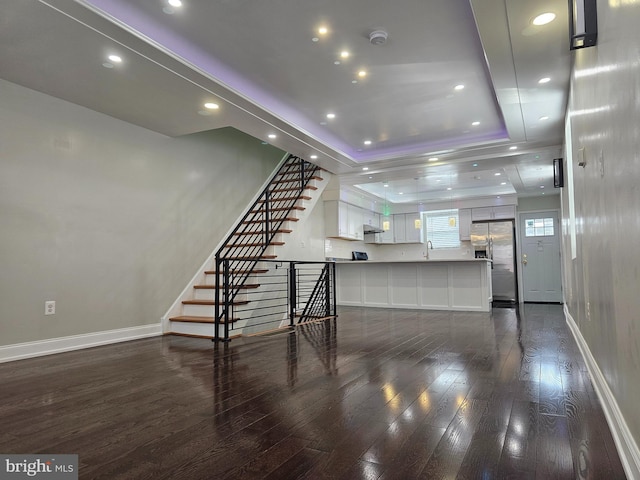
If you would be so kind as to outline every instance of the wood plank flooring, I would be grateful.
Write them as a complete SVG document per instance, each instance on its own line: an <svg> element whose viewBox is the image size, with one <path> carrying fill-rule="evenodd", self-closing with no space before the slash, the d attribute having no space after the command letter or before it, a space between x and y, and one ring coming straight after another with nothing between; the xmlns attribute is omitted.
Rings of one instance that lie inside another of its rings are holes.
<svg viewBox="0 0 640 480"><path fill-rule="evenodd" d="M494 309L492 314L351 308L339 308L339 319L299 327L296 333L238 339L214 346L209 340L180 337L153 338L0 365L0 453L77 453L80 461L80 478L113 479L418 479L622 479L626 478L601 408L580 353L565 324L560 305L526 305L519 309Z"/></svg>

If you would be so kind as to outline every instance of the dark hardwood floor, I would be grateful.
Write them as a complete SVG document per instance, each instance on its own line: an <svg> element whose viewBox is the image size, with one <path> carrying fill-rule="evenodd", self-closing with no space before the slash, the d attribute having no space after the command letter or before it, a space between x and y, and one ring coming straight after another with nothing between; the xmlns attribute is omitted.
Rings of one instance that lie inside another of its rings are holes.
<svg viewBox="0 0 640 480"><path fill-rule="evenodd" d="M209 340L174 337L153 338L0 365L0 453L79 453L80 478L127 479L404 479L625 479L624 472L598 399L578 349L565 324L560 305L526 305L520 309L493 309L493 314L340 308L338 320L302 326L295 333L238 339L214 346Z"/></svg>

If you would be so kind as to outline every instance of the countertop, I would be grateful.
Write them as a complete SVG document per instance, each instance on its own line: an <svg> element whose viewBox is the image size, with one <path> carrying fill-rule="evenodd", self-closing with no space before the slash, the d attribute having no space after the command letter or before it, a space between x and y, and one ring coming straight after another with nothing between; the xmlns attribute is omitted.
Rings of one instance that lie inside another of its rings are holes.
<svg viewBox="0 0 640 480"><path fill-rule="evenodd" d="M455 258L453 259L433 259L411 260L366 260L362 261L344 260L336 260L336 264L364 264L368 263L385 264L412 263L441 263L464 262L491 262L491 260L486 258Z"/></svg>

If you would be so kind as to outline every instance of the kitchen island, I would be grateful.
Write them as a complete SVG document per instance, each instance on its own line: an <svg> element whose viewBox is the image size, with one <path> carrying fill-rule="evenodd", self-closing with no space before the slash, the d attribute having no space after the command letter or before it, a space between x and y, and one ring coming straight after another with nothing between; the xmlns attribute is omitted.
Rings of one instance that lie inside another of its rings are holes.
<svg viewBox="0 0 640 480"><path fill-rule="evenodd" d="M347 306L361 306L372 307L490 312L492 297L490 260L470 258L443 260L439 259L416 261L351 261L337 262L337 304Z"/></svg>

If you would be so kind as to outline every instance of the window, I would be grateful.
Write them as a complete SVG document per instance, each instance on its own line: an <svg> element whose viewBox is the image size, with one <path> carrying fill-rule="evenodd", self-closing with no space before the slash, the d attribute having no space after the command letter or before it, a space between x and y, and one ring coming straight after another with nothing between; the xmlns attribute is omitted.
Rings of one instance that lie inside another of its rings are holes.
<svg viewBox="0 0 640 480"><path fill-rule="evenodd" d="M424 223L426 227L426 239L431 241L434 249L447 248L460 248L459 230L458 209L448 210L429 211L423 213Z"/></svg>
<svg viewBox="0 0 640 480"><path fill-rule="evenodd" d="M553 218L541 218L537 219L525 219L525 237L531 237L554 236L554 223Z"/></svg>

